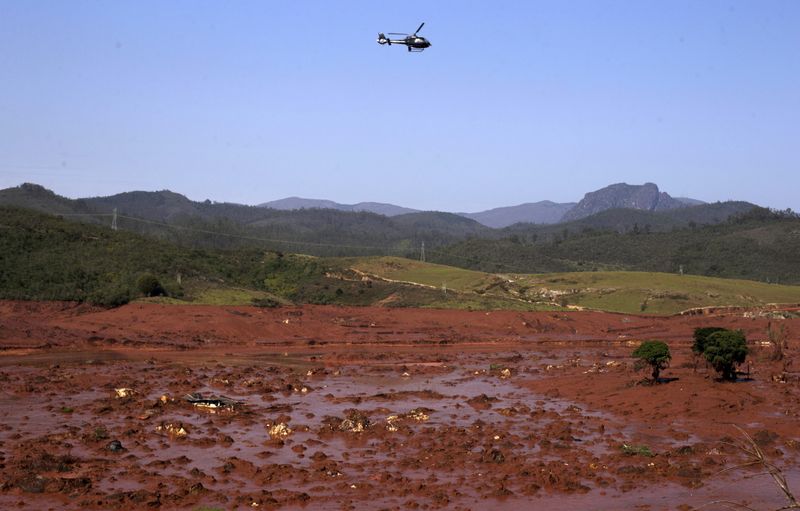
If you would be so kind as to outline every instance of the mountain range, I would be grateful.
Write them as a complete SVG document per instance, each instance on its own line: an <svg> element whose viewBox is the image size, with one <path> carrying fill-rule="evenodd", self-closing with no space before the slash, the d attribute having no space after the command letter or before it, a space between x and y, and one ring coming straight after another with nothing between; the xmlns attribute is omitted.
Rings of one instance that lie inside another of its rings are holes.
<svg viewBox="0 0 800 511"><path fill-rule="evenodd" d="M658 191L656 185L615 185L590 193L568 210L578 218L551 224L518 223L502 228L491 228L465 216L442 212L412 212L390 217L370 212L312 208L289 210L207 201L197 202L171 191L123 193L106 197L69 199L39 185L27 184L0 190L0 229L10 229L14 226L2 218L25 218L35 210L106 229L112 227L176 245L188 255L195 249L222 250L235 260L239 249L253 255L273 251L328 257L386 255L419 258L452 265L495 272L540 272L615 269L671 272L683 268L689 273L731 277L798 281L797 254L800 249L800 218L790 212L773 212L747 202L728 201L691 206ZM544 206L555 209L556 202Z"/></svg>
<svg viewBox="0 0 800 511"><path fill-rule="evenodd" d="M703 204L703 201L687 198L674 198L665 192L661 192L656 184L631 185L624 183L617 183L586 194L580 202L557 203L548 200L511 206L501 207L473 213L455 213L461 216L472 219L488 227L495 228L503 228L518 223L552 224L580 219L608 209L623 208L650 211L659 211ZM341 211L367 211L391 217L420 211L415 209L385 203L365 202L350 205L338 203L330 200L291 197L263 203L258 206L281 210L316 209L333 209Z"/></svg>
<svg viewBox="0 0 800 511"><path fill-rule="evenodd" d="M310 207L288 210L209 201L193 201L182 195L168 190L154 192L134 191L111 196L76 199L65 198L39 185L28 183L0 191L0 205L32 209L89 223L111 225L113 216L119 228L193 247L220 249L257 247L322 256L374 255L381 254L412 256L418 254L423 243L430 254L442 247L468 240L500 240L509 238L545 241L563 238L565 232L609 231L623 233L631 231L662 232L693 226L713 225L726 221L730 216L746 212L757 206L746 202L727 202L690 206L659 191L654 183L636 186L620 184L589 193L577 204L561 204L544 201L472 214L420 211L389 216L372 212ZM568 215L576 215L574 220L552 223ZM294 204L315 205L319 202L295 202ZM529 222L534 213L540 223ZM512 222L522 217L528 222ZM365 209L371 203L361 203Z"/></svg>

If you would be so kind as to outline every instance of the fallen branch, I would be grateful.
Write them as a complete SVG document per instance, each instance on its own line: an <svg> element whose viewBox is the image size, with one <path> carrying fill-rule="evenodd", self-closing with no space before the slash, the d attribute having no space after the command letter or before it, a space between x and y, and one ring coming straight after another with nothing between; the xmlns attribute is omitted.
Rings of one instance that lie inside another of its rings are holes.
<svg viewBox="0 0 800 511"><path fill-rule="evenodd" d="M738 465L724 469L720 473L726 472L732 470L758 465L762 466L767 471L751 476L764 475L770 475L775 483L784 495L788 502L788 505L776 509L773 511L783 511L795 509L800 509L800 503L791 491L781 469L767 459L766 455L753 439L741 426L733 425L744 438L744 441L729 443L747 455L748 461ZM754 508L735 502L724 500L717 500L703 505L695 509L697 510L714 505L724 506L731 509L741 509L751 511L756 511Z"/></svg>

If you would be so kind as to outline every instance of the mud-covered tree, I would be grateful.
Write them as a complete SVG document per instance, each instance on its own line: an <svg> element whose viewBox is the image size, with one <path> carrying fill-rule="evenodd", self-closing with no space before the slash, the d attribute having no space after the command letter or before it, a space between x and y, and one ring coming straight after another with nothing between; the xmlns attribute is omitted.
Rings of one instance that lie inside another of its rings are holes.
<svg viewBox="0 0 800 511"><path fill-rule="evenodd" d="M772 348L772 353L770 357L773 360L779 361L784 359L785 352L788 348L787 341L786 342L787 334L786 329L784 324L776 326L769 322L767 331L770 344Z"/></svg>
<svg viewBox="0 0 800 511"><path fill-rule="evenodd" d="M652 383L658 383L660 372L668 366L671 359L670 351L667 344L661 341L645 341L633 351L632 356L637 359L635 366L636 370L640 370L645 367L650 366L652 370Z"/></svg>
<svg viewBox="0 0 800 511"><path fill-rule="evenodd" d="M718 372L723 380L736 381L736 366L743 363L748 353L745 335L740 331L722 330L711 334L706 338L703 354L712 367Z"/></svg>

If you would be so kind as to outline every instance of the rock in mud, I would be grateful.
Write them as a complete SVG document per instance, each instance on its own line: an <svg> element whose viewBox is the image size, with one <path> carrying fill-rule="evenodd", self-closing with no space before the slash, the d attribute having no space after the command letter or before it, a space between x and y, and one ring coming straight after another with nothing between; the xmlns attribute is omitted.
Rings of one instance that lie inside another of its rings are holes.
<svg viewBox="0 0 800 511"><path fill-rule="evenodd" d="M106 445L106 450L116 453L121 452L125 450L122 444L119 440L114 440L110 442Z"/></svg>

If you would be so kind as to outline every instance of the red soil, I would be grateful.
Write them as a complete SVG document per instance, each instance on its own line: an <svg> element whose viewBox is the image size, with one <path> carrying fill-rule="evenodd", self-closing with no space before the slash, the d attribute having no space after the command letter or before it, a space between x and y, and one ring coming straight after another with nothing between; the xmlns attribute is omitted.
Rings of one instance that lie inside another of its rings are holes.
<svg viewBox="0 0 800 511"><path fill-rule="evenodd" d="M135 304L111 310L56 303L0 302L0 400L5 414L0 427L0 508L105 509L113 508L326 509L689 509L721 498L769 510L786 503L768 478L748 478L759 471L723 470L745 460L729 442L741 438L733 423L751 433L800 494L800 390L792 362L798 355L799 319L773 319L756 311L688 317L655 317L592 312L536 313L333 307L259 308ZM752 345L749 379L723 384L690 356L691 333L695 327L709 325L743 329ZM641 339L667 340L673 352L672 366L662 374L671 381L657 386L637 385L645 373L634 373L630 351ZM761 347L769 321L786 328L790 349L784 362L771 361L769 348ZM227 396L242 403L232 410L201 410L181 398L191 392ZM647 446L654 456L623 453L622 445ZM292 431L286 437L268 428L283 423ZM114 388L133 388L132 396L117 398Z"/></svg>

